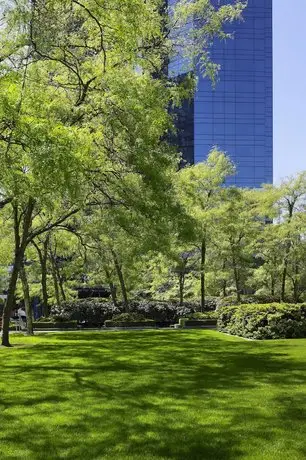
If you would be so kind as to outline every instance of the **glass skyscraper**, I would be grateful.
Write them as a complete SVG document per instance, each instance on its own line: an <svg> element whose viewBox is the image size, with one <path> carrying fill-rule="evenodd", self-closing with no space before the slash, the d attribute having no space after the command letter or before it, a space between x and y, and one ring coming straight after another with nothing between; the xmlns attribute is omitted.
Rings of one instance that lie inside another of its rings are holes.
<svg viewBox="0 0 306 460"><path fill-rule="evenodd" d="M214 88L209 80L199 76L198 88L193 101L184 104L178 115L178 135L177 142L186 160L190 163L196 163L205 159L213 146L217 146L228 154L237 166L237 174L227 183L247 187L259 187L264 183L271 183L273 179L273 132L272 93L272 0L248 0L248 4L243 14L243 20L230 25L228 30L234 34L234 38L222 42L215 40L211 53L213 61L221 65L219 80ZM173 60L169 66L169 72L179 75L179 61ZM229 2L227 0L212 0L215 5Z"/></svg>

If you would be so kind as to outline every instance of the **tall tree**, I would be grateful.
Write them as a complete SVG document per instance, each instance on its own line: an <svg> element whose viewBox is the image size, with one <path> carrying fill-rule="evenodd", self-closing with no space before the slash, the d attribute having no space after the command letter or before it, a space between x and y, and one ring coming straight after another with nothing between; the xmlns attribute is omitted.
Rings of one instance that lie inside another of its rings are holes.
<svg viewBox="0 0 306 460"><path fill-rule="evenodd" d="M226 178L234 174L234 166L228 157L217 149L213 149L208 156L207 160L194 166L186 167L179 172L177 179L178 192L181 200L187 211L194 220L196 240L194 242L200 253L200 269L201 291L201 310L205 310L205 281L207 252L213 238L218 231L217 218L223 194L223 187Z"/></svg>
<svg viewBox="0 0 306 460"><path fill-rule="evenodd" d="M241 295L245 287L245 283L249 275L255 264L253 249L253 242L259 238L260 232L264 225L264 221L260 218L258 204L258 194L254 190L230 188L224 191L224 199L218 220L218 236L217 245L225 267L229 268L231 272L234 285L234 289L237 298L237 302L241 302Z"/></svg>
<svg viewBox="0 0 306 460"><path fill-rule="evenodd" d="M297 224L300 220L300 216L305 212L306 206L306 172L302 172L293 177L289 178L281 183L279 186L267 186L264 195L265 201L263 202L269 210L269 212L275 219L275 224L279 226L278 229L279 249L282 254L281 269L281 280L280 299L283 303L286 299L286 286L291 255L291 251L293 250L300 238L298 235Z"/></svg>

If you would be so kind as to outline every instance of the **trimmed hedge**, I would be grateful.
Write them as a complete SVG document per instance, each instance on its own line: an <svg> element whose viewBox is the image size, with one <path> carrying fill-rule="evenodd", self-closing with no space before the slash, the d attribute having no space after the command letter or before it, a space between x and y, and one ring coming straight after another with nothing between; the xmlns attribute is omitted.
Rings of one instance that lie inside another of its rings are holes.
<svg viewBox="0 0 306 460"><path fill-rule="evenodd" d="M77 327L77 321L56 322L48 322L36 321L38 322L33 322L33 325L34 329L76 329Z"/></svg>
<svg viewBox="0 0 306 460"><path fill-rule="evenodd" d="M148 319L145 318L144 315L137 313L121 313L123 314L116 315L110 320L105 321L105 327L148 327L148 326L152 327L156 326L156 322L154 320Z"/></svg>
<svg viewBox="0 0 306 460"><path fill-rule="evenodd" d="M217 326L219 331L247 338L258 339L304 338L306 337L306 304L294 305L296 304L281 304L274 303L270 304L247 304L231 307L224 307L219 310L219 316Z"/></svg>
<svg viewBox="0 0 306 460"><path fill-rule="evenodd" d="M122 327L126 328L131 327L129 328L138 327L156 327L156 323L154 320L150 320L146 319L148 320L130 321L110 320L106 320L105 323L105 327Z"/></svg>
<svg viewBox="0 0 306 460"><path fill-rule="evenodd" d="M205 327L212 327L217 325L217 320L215 319L210 318L202 319L195 319L181 318L179 321L179 325L182 327L200 327L198 328Z"/></svg>

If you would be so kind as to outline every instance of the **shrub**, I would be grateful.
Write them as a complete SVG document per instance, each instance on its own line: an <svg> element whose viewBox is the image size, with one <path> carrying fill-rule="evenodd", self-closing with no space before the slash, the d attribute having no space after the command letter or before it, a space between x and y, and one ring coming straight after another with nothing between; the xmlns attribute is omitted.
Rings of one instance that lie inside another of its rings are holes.
<svg viewBox="0 0 306 460"><path fill-rule="evenodd" d="M142 314L145 318L154 320L161 323L161 322L166 323L166 322L173 323L177 321L181 317L186 316L194 312L196 309L195 304L187 303L180 307L178 302L169 301L144 300L138 301L134 301L130 302L130 308L131 312Z"/></svg>
<svg viewBox="0 0 306 460"><path fill-rule="evenodd" d="M254 296L255 302L252 303L263 304L267 304L278 303L279 301L279 296L273 296L266 294L267 295L261 294L257 294ZM249 302L242 302L245 303L251 303Z"/></svg>
<svg viewBox="0 0 306 460"><path fill-rule="evenodd" d="M59 306L52 307L50 316L52 321L63 321L76 320L80 323L85 322L87 326L98 327L103 325L106 320L110 319L115 315L123 313L124 308L123 304L119 301L117 308L112 302L97 298L89 298L85 299L80 299L64 302ZM129 303L129 313L140 315L146 319L150 319L165 325L177 322L180 317L185 317L193 313L198 309L196 304L192 303L186 303L182 306L179 306L179 303L174 301L161 301L145 299L139 300L131 300Z"/></svg>
<svg viewBox="0 0 306 460"><path fill-rule="evenodd" d="M237 299L236 295L230 295L232 296L222 297L218 299L216 309L218 310L221 308L228 306L236 306L237 304ZM247 301L246 303L248 303Z"/></svg>
<svg viewBox="0 0 306 460"><path fill-rule="evenodd" d="M266 304L277 303L278 299L271 296L265 295L241 295L241 304ZM235 295L231 295L229 296L223 297L216 300L216 307L217 311L220 308L227 306L237 306L237 296Z"/></svg>
<svg viewBox="0 0 306 460"><path fill-rule="evenodd" d="M43 316L39 318L34 322L43 322L47 323L54 322L54 319L51 317L45 317Z"/></svg>
<svg viewBox="0 0 306 460"><path fill-rule="evenodd" d="M216 310L218 303L219 298L217 297L207 297L205 300L205 311L210 312L214 312Z"/></svg>
<svg viewBox="0 0 306 460"><path fill-rule="evenodd" d="M210 311L206 312L196 312L189 315L186 317L189 319L201 320L206 319L217 319L219 315L217 311Z"/></svg>
<svg viewBox="0 0 306 460"><path fill-rule="evenodd" d="M219 311L218 326L218 330L247 338L260 339L299 338L306 337L306 304L297 305L289 304L275 304L247 304L231 307L224 307Z"/></svg>
<svg viewBox="0 0 306 460"><path fill-rule="evenodd" d="M111 318L113 322L117 321L126 322L145 321L146 320L144 316L144 315L137 313L120 313L122 314L115 315Z"/></svg>
<svg viewBox="0 0 306 460"><path fill-rule="evenodd" d="M78 299L64 302L59 306L52 307L50 315L54 321L67 321L74 320L92 327L101 327L104 323L106 319L110 319L115 313L120 313L120 309L114 306L112 302L107 302L98 298L88 298L86 299Z"/></svg>

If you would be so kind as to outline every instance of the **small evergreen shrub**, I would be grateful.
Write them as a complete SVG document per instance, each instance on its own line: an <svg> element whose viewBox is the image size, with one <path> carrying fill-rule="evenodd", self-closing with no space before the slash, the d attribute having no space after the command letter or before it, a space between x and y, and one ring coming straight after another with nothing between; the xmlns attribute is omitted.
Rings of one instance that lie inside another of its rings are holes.
<svg viewBox="0 0 306 460"><path fill-rule="evenodd" d="M281 304L273 303L271 304L243 304L238 306L224 307L219 310L218 325L218 330L227 333L253 339L270 339L293 338L301 338L306 337L306 304L295 305L293 304Z"/></svg>

